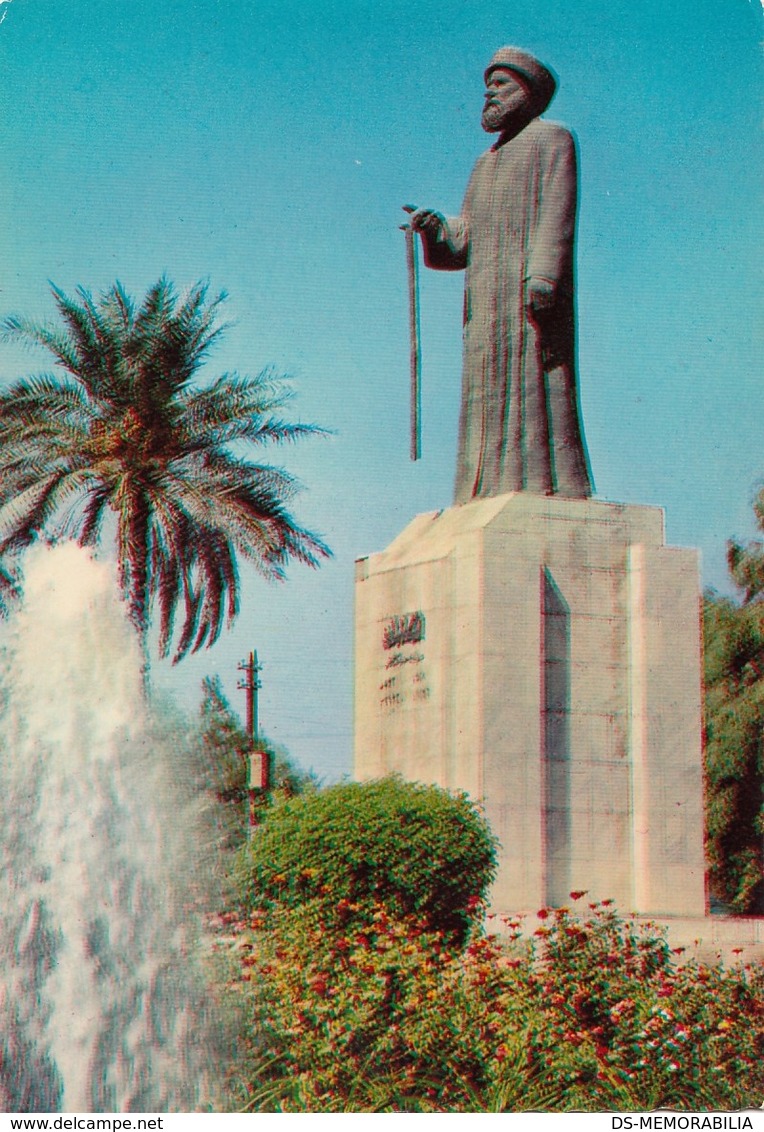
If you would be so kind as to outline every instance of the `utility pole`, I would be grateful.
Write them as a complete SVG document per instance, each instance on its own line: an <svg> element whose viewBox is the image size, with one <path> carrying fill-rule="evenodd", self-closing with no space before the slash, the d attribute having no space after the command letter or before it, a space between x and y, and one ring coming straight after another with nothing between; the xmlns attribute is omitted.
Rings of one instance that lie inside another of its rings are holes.
<svg viewBox="0 0 764 1132"><path fill-rule="evenodd" d="M258 705L258 692L262 686L259 677L262 667L258 662L257 650L253 650L249 655L248 661L242 661L237 669L245 674L236 687L246 692L246 729L250 748L247 754L250 832L257 823L256 802L256 794L266 792L269 787L269 754L261 746L259 732Z"/></svg>
<svg viewBox="0 0 764 1132"><path fill-rule="evenodd" d="M258 692L262 685L257 675L262 671L262 666L258 664L257 650L250 652L248 661L242 661L238 666L238 670L245 673L244 679L238 682L237 689L246 691L246 730L253 750L259 740L258 703Z"/></svg>

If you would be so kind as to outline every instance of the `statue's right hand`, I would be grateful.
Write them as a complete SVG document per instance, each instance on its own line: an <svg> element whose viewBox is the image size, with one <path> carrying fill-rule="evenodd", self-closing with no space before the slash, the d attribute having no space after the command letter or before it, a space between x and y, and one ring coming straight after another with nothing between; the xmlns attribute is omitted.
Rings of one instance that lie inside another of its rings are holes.
<svg viewBox="0 0 764 1132"><path fill-rule="evenodd" d="M404 211L410 213L410 223L413 230L421 232L423 236L435 239L441 236L446 227L446 221L444 216L435 210L416 208L411 205L403 205Z"/></svg>

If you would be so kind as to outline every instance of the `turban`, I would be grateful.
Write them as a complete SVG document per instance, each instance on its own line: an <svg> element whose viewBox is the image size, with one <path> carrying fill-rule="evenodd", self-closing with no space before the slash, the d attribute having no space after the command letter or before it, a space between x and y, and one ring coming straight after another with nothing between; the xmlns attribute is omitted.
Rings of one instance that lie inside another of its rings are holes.
<svg viewBox="0 0 764 1132"><path fill-rule="evenodd" d="M499 49L492 58L485 72L485 81L487 82L492 71L498 68L507 68L519 74L529 85L537 114L543 113L556 91L556 79L551 71L532 55L516 47L507 46Z"/></svg>

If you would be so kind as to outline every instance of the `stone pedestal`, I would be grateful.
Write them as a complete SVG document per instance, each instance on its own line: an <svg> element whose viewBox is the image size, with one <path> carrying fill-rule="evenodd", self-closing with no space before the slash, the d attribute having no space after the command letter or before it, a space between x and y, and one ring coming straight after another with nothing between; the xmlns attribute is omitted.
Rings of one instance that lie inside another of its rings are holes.
<svg viewBox="0 0 764 1132"><path fill-rule="evenodd" d="M519 492L418 516L385 551L356 562L355 775L362 780L398 771L406 778L463 790L481 803L502 846L492 901L498 911L516 911L566 903L571 889L587 889L593 899L614 898L620 910L653 915L696 916L705 912L701 752L701 666L698 563L696 551L665 547L661 509L540 497Z"/></svg>

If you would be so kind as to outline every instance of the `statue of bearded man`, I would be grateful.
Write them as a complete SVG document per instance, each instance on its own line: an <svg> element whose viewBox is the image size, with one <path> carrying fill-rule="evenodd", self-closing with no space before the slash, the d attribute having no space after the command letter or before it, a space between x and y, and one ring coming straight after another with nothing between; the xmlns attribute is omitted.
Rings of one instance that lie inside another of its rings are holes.
<svg viewBox="0 0 764 1132"><path fill-rule="evenodd" d="M575 356L574 249L577 197L576 145L570 132L559 124L539 119L556 90L555 77L536 58L517 48L504 47L495 54L485 73L486 92L482 120L484 130L499 135L494 145L480 157L471 176L460 217L448 218L430 209L416 209L410 221L422 238L426 266L442 270L466 269L463 381L455 502L516 491L585 499L593 493L578 406Z"/></svg>

